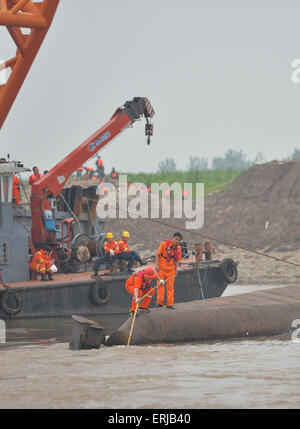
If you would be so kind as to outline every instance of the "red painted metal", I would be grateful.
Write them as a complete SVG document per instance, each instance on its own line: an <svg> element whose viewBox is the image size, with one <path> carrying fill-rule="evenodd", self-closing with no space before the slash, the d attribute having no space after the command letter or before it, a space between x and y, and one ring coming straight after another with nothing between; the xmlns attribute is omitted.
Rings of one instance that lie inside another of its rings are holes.
<svg viewBox="0 0 300 429"><path fill-rule="evenodd" d="M125 103L124 107L119 107L107 123L92 135L54 167L32 185L30 205L31 205L32 225L32 239L34 243L51 242L56 242L55 233L47 231L44 226L43 215L45 209L50 209L49 197L59 195L71 174L94 155L95 155L126 128L130 126L143 114L146 118L154 116L154 111L148 99L146 98L137 97L131 101Z"/></svg>
<svg viewBox="0 0 300 429"><path fill-rule="evenodd" d="M0 86L0 129L1 129L8 114L26 77L51 24L60 0L42 0L38 3L28 0L0 0L0 25L6 27L17 48L16 55L0 65L0 71L11 68L11 73L6 83ZM23 34L22 28L26 28L30 30L29 34Z"/></svg>

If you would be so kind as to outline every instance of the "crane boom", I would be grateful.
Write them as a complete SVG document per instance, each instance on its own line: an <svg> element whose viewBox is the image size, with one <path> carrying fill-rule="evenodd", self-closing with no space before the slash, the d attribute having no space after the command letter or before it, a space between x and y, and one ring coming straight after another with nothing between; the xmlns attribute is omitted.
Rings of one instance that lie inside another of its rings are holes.
<svg viewBox="0 0 300 429"><path fill-rule="evenodd" d="M150 120L154 115L154 111L148 99L144 97L135 97L134 99L125 103L122 107L118 108L108 122L92 135L49 171L32 185L30 205L31 205L32 223L32 241L35 243L50 241L52 234L45 229L43 219L43 212L50 208L48 197L54 197L58 195L66 183L71 174L90 158L106 146L109 142L120 134L123 130L131 125L143 115L146 119L146 134L149 139L152 134L153 130Z"/></svg>

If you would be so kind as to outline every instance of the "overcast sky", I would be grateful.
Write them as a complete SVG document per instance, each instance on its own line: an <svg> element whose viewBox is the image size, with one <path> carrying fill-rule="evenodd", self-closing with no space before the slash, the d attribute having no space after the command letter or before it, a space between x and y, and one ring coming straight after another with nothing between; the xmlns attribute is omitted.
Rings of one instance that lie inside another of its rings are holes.
<svg viewBox="0 0 300 429"><path fill-rule="evenodd" d="M155 109L154 134L150 148L146 143L143 122L137 122L101 153L108 174L113 165L118 171L156 171L159 162L166 158L174 158L179 169L186 169L189 156L207 157L210 163L215 156L223 156L228 149L243 150L249 159L253 159L261 151L267 161L288 157L296 147L300 148L300 85L292 82L292 61L300 56L300 3L296 0L151 0L61 0L51 27L30 71L0 133L1 155L11 154L11 158L22 161L30 168L37 164L42 171L52 167L103 125L120 105L136 96L147 96ZM6 60L15 55L15 48L6 30L0 29L0 57ZM94 166L94 159L86 164Z"/></svg>

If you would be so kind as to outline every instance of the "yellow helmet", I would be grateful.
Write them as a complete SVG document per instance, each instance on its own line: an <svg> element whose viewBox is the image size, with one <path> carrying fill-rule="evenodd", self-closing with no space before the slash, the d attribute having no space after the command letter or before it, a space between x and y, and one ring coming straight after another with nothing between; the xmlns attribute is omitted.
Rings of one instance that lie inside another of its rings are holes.
<svg viewBox="0 0 300 429"><path fill-rule="evenodd" d="M130 238L128 237L130 237L130 233L128 231L124 231L122 234L122 236Z"/></svg>
<svg viewBox="0 0 300 429"><path fill-rule="evenodd" d="M115 236L110 232L109 231L106 235L106 238L112 238Z"/></svg>

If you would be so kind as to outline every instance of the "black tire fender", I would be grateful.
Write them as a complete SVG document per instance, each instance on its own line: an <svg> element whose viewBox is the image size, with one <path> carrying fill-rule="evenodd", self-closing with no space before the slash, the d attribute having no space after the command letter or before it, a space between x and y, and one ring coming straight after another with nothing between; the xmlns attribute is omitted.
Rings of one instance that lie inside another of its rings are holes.
<svg viewBox="0 0 300 429"><path fill-rule="evenodd" d="M229 258L228 259L224 259L221 263L221 268L223 275L225 279L228 283L232 283L236 281L238 276L237 265L237 263L233 260Z"/></svg>
<svg viewBox="0 0 300 429"><path fill-rule="evenodd" d="M99 305L103 305L107 303L110 297L110 291L107 285L101 280L102 281L98 281L92 285L91 290L91 299L93 303L99 306Z"/></svg>
<svg viewBox="0 0 300 429"><path fill-rule="evenodd" d="M21 295L15 291L11 290L6 290L1 296L1 305L5 313L11 316L12 316L20 312L22 308L23 303ZM12 308L9 304L8 302L11 295L13 295L14 298L16 302L17 306Z"/></svg>

